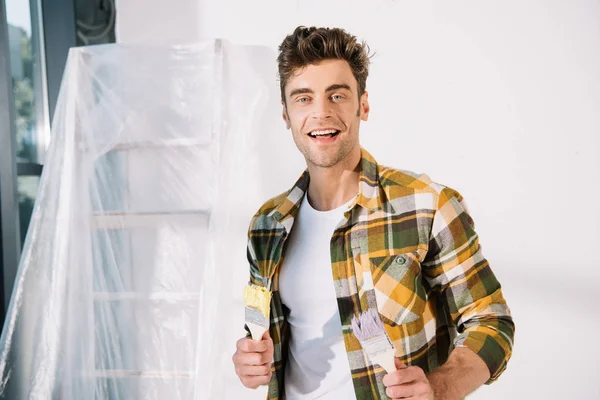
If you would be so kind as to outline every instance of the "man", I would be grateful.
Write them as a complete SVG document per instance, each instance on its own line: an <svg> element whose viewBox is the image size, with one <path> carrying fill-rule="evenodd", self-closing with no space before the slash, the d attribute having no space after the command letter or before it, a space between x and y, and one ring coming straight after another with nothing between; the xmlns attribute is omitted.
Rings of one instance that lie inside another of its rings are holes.
<svg viewBox="0 0 600 400"><path fill-rule="evenodd" d="M281 43L278 60L284 120L307 164L307 170L289 191L266 202L250 221L248 252L251 283L265 287L272 292L270 329L260 342L245 338L239 340L233 359L237 373L244 385L251 388L269 384L268 399L449 399L462 399L481 385L496 380L506 366L512 350L514 325L499 285L481 251L472 219L459 192L431 181L430 177L380 166L359 143L359 123L368 119L370 109L366 89L369 61L368 48L341 29L299 27ZM351 318L370 308L377 311L394 346L398 371L387 374L378 364L372 364L351 331Z"/></svg>

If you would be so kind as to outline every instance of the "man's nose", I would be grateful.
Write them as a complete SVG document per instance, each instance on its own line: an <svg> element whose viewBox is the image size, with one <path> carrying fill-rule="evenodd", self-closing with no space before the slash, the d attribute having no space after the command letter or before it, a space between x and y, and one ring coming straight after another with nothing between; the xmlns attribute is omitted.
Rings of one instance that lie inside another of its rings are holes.
<svg viewBox="0 0 600 400"><path fill-rule="evenodd" d="M333 114L332 110L331 105L327 98L317 98L313 103L313 108L311 117L314 119L326 119L331 118Z"/></svg>

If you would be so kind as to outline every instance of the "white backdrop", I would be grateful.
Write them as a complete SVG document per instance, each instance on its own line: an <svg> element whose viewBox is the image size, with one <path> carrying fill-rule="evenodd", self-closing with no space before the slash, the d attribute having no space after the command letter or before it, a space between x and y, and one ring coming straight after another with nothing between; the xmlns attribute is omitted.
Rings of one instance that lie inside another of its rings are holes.
<svg viewBox="0 0 600 400"><path fill-rule="evenodd" d="M424 173L464 194L476 224L484 252L501 282L516 323L515 352L504 375L494 385L480 389L469 399L600 399L600 350L597 339L600 328L600 314L594 306L599 302L600 261L597 254L600 243L600 213L598 209L600 170L600 2L589 0L436 1L410 2L406 1L310 0L297 1L253 0L175 0L167 4L158 0L119 0L117 27L119 42L182 43L210 37L226 38L236 43L265 46L257 49L261 72L273 75L272 98L266 109L273 115L265 119L265 134L254 144L263 173L259 181L265 197L287 190L305 166L280 118L275 58L277 44L298 25L341 26L366 41L376 53L367 86L372 109L369 120L361 129L362 144L383 164ZM243 285L247 277L247 266L242 262L233 280ZM242 398L263 398L263 392L247 393L239 387Z"/></svg>

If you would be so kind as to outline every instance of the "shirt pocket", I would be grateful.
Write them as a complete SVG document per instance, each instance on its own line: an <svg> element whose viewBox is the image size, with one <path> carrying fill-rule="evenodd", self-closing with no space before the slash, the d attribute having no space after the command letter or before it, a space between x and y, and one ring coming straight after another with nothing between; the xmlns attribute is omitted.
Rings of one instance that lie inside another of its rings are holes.
<svg viewBox="0 0 600 400"><path fill-rule="evenodd" d="M411 253L392 254L376 257L369 257L372 275L374 291L378 309L380 314L387 319L390 325L400 325L412 322L421 318L427 301L426 291L422 284L421 267L417 252L409 252Z"/></svg>

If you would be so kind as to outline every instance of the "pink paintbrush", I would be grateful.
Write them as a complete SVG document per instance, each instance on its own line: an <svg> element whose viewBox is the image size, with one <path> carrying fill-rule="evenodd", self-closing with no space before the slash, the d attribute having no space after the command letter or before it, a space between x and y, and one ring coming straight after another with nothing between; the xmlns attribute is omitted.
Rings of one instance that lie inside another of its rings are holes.
<svg viewBox="0 0 600 400"><path fill-rule="evenodd" d="M378 364L382 367L389 373L396 371L395 360L395 350L384 328L383 323L376 310L369 309L369 310L361 313L359 317L354 316L351 323L353 332L359 341L372 363Z"/></svg>

